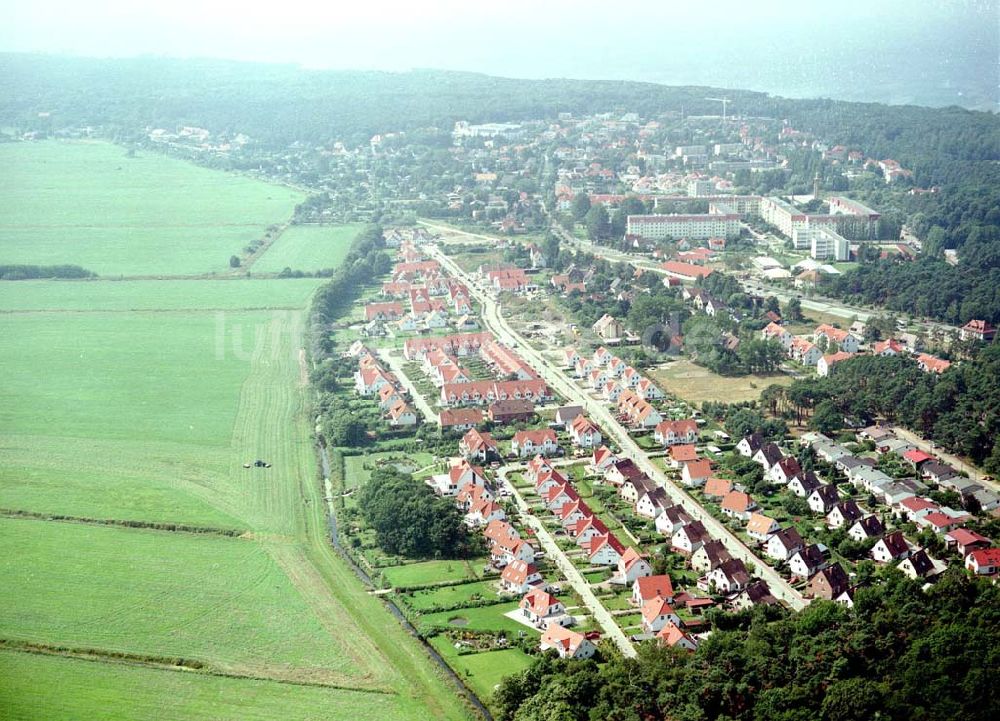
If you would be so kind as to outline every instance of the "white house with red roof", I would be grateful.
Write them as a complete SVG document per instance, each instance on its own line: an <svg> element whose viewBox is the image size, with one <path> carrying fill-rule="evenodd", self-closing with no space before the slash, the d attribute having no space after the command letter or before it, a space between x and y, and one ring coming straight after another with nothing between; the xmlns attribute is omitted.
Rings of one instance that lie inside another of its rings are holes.
<svg viewBox="0 0 1000 721"><path fill-rule="evenodd" d="M602 474L610 468L617 460L615 454L606 446L602 445L594 450L588 468L593 471Z"/></svg>
<svg viewBox="0 0 1000 721"><path fill-rule="evenodd" d="M996 334L996 328L992 326L989 322L979 319L972 319L960 329L960 336L961 340L977 340L985 342L992 342Z"/></svg>
<svg viewBox="0 0 1000 721"><path fill-rule="evenodd" d="M574 618L566 614L565 605L553 595L541 589L533 588L526 593L519 603L519 610L522 616L533 625L541 629L552 623L563 625L572 625Z"/></svg>
<svg viewBox="0 0 1000 721"><path fill-rule="evenodd" d="M992 544L990 540L984 536L974 531L964 528L957 528L946 533L944 537L945 543L948 548L954 548L963 558L973 551L989 548Z"/></svg>
<svg viewBox="0 0 1000 721"><path fill-rule="evenodd" d="M723 514L735 519L744 520L749 519L753 510L757 508L757 505L750 495L744 492L735 490L730 490L723 498L720 504L720 508Z"/></svg>
<svg viewBox="0 0 1000 721"><path fill-rule="evenodd" d="M561 659L589 659L596 653L596 646L581 633L573 631L558 624L549 624L542 635L539 648L543 651L554 649Z"/></svg>
<svg viewBox="0 0 1000 721"><path fill-rule="evenodd" d="M654 598L661 598L673 604L675 594L670 577L666 575L649 575L636 578L632 585L632 592L631 601L634 606L641 606L646 602Z"/></svg>
<svg viewBox="0 0 1000 721"><path fill-rule="evenodd" d="M638 578L650 576L652 573L652 569L646 557L640 554L633 548L629 547L624 552L618 562L617 567L617 573L612 576L610 583L624 585L632 585Z"/></svg>
<svg viewBox="0 0 1000 721"><path fill-rule="evenodd" d="M600 429L592 422L583 415L578 415L569 424L568 429L568 433L573 443L578 446L584 448L592 448L600 446L602 442L602 435Z"/></svg>
<svg viewBox="0 0 1000 721"><path fill-rule="evenodd" d="M468 460L483 463L490 457L494 457L498 455L498 446L496 442L489 433L480 431L474 428L466 432L459 444L459 451Z"/></svg>
<svg viewBox="0 0 1000 721"><path fill-rule="evenodd" d="M527 563L534 563L536 554L533 546L525 540L517 538L518 539L499 539L490 550L492 564L497 568L501 568L515 561L521 561Z"/></svg>
<svg viewBox="0 0 1000 721"><path fill-rule="evenodd" d="M502 541L516 540L520 538L520 535L516 528L505 520L497 520L489 522L486 527L483 534L490 546Z"/></svg>
<svg viewBox="0 0 1000 721"><path fill-rule="evenodd" d="M1000 573L1000 549L996 548L988 548L973 551L966 556L965 561L965 567L971 572L977 575L987 575L991 576Z"/></svg>
<svg viewBox="0 0 1000 721"><path fill-rule="evenodd" d="M663 421L654 428L654 440L662 446L672 446L676 444L695 444L698 439L698 428L694 418L674 421Z"/></svg>
<svg viewBox="0 0 1000 721"><path fill-rule="evenodd" d="M508 564L501 573L500 582L501 591L522 595L534 588L545 589L545 583L535 564L519 560L515 560Z"/></svg>
<svg viewBox="0 0 1000 721"><path fill-rule="evenodd" d="M562 507L566 504L575 502L580 500L578 493L569 481L552 487L542 496L547 508L553 513L557 515L561 513Z"/></svg>
<svg viewBox="0 0 1000 721"><path fill-rule="evenodd" d="M766 542L768 538L780 529L779 523L775 520L763 514L754 512L750 515L746 529L747 535L751 538L759 542Z"/></svg>
<svg viewBox="0 0 1000 721"><path fill-rule="evenodd" d="M523 458L540 454L546 456L554 456L559 453L558 437L554 429L542 429L520 430L515 433L511 443L511 452L518 457Z"/></svg>
<svg viewBox="0 0 1000 721"><path fill-rule="evenodd" d="M465 485L470 483L481 486L485 484L485 478L482 467L472 465L464 459L453 459L447 473L434 475L427 482L439 495L448 496L455 496Z"/></svg>
<svg viewBox="0 0 1000 721"><path fill-rule="evenodd" d="M583 548L588 554L589 562L593 565L616 566L626 550L614 534L610 532L592 537Z"/></svg>
<svg viewBox="0 0 1000 721"><path fill-rule="evenodd" d="M535 489L539 496L544 498L553 487L562 485L567 482L566 478L557 470L553 469L548 469L540 472L535 475Z"/></svg>
<svg viewBox="0 0 1000 721"><path fill-rule="evenodd" d="M466 522L470 525L478 527L483 526L494 520L506 520L506 514L502 507L494 501L482 499L471 506L465 517Z"/></svg>
<svg viewBox="0 0 1000 721"><path fill-rule="evenodd" d="M668 622L680 627L682 622L672 606L664 598L657 596L644 602L641 609L642 621L642 628L645 633L655 634L663 628Z"/></svg>
<svg viewBox="0 0 1000 721"><path fill-rule="evenodd" d="M821 338L825 338L830 347L836 344L839 350L851 353L856 353L859 349L860 343L859 339L848 331L836 328L828 324L821 324L816 329L814 333L814 342L818 343Z"/></svg>
<svg viewBox="0 0 1000 721"><path fill-rule="evenodd" d="M709 460L705 459L699 459L685 463L681 473L681 480L684 485L690 488L703 486L711 475L711 465Z"/></svg>
<svg viewBox="0 0 1000 721"><path fill-rule="evenodd" d="M692 652L696 650L697 645L694 639L686 633L678 626L673 623L668 621L656 634L656 638L662 645L673 648L681 648Z"/></svg>
<svg viewBox="0 0 1000 721"><path fill-rule="evenodd" d="M761 332L761 336L763 340L774 340L779 342L786 350L790 348L793 337L789 331L775 322L770 322Z"/></svg>

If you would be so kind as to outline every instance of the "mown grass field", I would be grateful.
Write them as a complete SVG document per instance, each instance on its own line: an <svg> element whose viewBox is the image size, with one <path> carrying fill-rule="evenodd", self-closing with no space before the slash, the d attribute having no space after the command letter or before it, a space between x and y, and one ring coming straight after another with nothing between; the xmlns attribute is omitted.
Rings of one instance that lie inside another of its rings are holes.
<svg viewBox="0 0 1000 721"><path fill-rule="evenodd" d="M269 273L278 273L287 268L309 272L336 267L342 262L348 251L351 242L364 224L349 224L325 226L321 225L299 225L289 226L257 260L252 267L254 272Z"/></svg>
<svg viewBox="0 0 1000 721"><path fill-rule="evenodd" d="M400 696L334 688L313 687L249 679L237 679L131 665L98 663L72 658L0 651L0 716L9 721L75 721L79 719L98 721L125 719L132 721L158 721L168 718L190 721L315 721L319 719L359 719L368 718L406 721L426 718L424 712Z"/></svg>
<svg viewBox="0 0 1000 721"><path fill-rule="evenodd" d="M47 520L0 517L0 638L79 656L85 647L88 660L0 650L0 718L360 719L465 718L466 708L424 651L364 588L330 546L306 403L303 329L308 298L319 282L219 278L185 281L0 283L0 329L5 339L0 390L0 513L56 514L91 519L238 529L240 538ZM0 162L17 167L0 181L0 262L77 262L94 270L149 275L223 269L232 251L212 228L235 214L241 232L285 221L293 200L287 190L144 155L125 171L123 151L115 148L77 144L42 143L0 148ZM134 234L127 249L110 242L87 250L91 258L66 257L77 245L26 225L34 202L49 204L49 224L75 228L93 210L112 240L120 229ZM122 664L110 656L121 651L154 659L181 657L204 668L184 672ZM185 231L165 261L158 217ZM15 258L9 229L33 233L32 257ZM243 464L260 457L272 463L271 469L244 469ZM211 235L211 252L187 231Z"/></svg>
<svg viewBox="0 0 1000 721"><path fill-rule="evenodd" d="M303 196L300 192L232 174L221 173L143 150L129 159L124 148L106 142L48 141L35 143L11 143L0 146L0 167L5 168L0 181L0 263L77 264L103 276L126 275L191 274L229 271L228 258L259 237L269 224L285 222Z"/></svg>
<svg viewBox="0 0 1000 721"><path fill-rule="evenodd" d="M435 583L468 579L472 580L478 578L478 573L485 561L441 560L432 560L381 569L383 574L392 586L402 588Z"/></svg>
<svg viewBox="0 0 1000 721"><path fill-rule="evenodd" d="M435 637L430 641L435 648L457 672L479 697L488 703L495 688L505 676L522 671L530 665L533 658L519 649L513 648L469 654L459 654L453 643L447 636L440 635Z"/></svg>
<svg viewBox="0 0 1000 721"><path fill-rule="evenodd" d="M344 680L359 674L358 663L340 650L333 629L325 629L260 542L247 539L17 519L0 519L0 546L7 550L0 562L0 626L9 638L25 642L43 638L48 644L136 654L200 659L228 672L259 674L276 667L301 670L301 678Z"/></svg>
<svg viewBox="0 0 1000 721"><path fill-rule="evenodd" d="M651 372L652 377L667 392L688 402L697 403L704 401L722 401L730 403L757 400L764 389L773 384L788 385L793 381L793 377L782 374L766 376L755 376L727 377L719 375L686 359L678 359L670 362L665 366Z"/></svg>
<svg viewBox="0 0 1000 721"><path fill-rule="evenodd" d="M481 581L437 588L414 591L405 595L405 602L415 609L422 610L437 607L455 606L459 604L468 603L478 599L491 599L496 598L497 586L497 578L490 581Z"/></svg>
<svg viewBox="0 0 1000 721"><path fill-rule="evenodd" d="M0 312L55 310L82 311L126 311L286 309L301 310L323 280L314 278L253 280L236 278L224 280L205 280L201 279L149 281L141 280L107 281L32 280L0 283Z"/></svg>

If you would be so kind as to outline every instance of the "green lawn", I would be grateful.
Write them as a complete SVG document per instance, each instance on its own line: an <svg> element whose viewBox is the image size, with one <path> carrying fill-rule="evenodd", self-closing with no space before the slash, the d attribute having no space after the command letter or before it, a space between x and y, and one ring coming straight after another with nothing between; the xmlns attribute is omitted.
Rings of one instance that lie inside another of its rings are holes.
<svg viewBox="0 0 1000 721"><path fill-rule="evenodd" d="M485 564L485 560L432 560L385 568L380 570L392 586L402 588L442 582L477 578L479 569Z"/></svg>
<svg viewBox="0 0 1000 721"><path fill-rule="evenodd" d="M514 648L460 655L451 640L445 634L431 638L431 644L484 703L488 703L494 689L504 677L515 674L531 665L533 658L520 649Z"/></svg>
<svg viewBox="0 0 1000 721"><path fill-rule="evenodd" d="M298 309L305 307L311 294L323 279L302 279L162 280L110 281L30 280L0 283L0 312L17 311L68 310L73 311L187 310Z"/></svg>
<svg viewBox="0 0 1000 721"><path fill-rule="evenodd" d="M485 599L496 599L496 580L491 581L481 581L458 585L417 591L405 594L403 597L406 603L415 609L422 610L435 607L452 606L472 601L474 597Z"/></svg>
<svg viewBox="0 0 1000 721"><path fill-rule="evenodd" d="M517 635L519 631L524 631L529 635L537 635L538 632L503 615L519 607L517 600L509 603L475 608L469 608L423 615L420 620L422 624L427 626L457 630L490 631L505 631L511 635Z"/></svg>
<svg viewBox="0 0 1000 721"><path fill-rule="evenodd" d="M315 225L290 225L252 266L254 272L280 272L285 268L310 272L339 266L348 252L351 243L364 224L352 224L325 226Z"/></svg>
<svg viewBox="0 0 1000 721"><path fill-rule="evenodd" d="M420 470L434 462L434 456L426 452L380 452L344 457L345 473L345 488L352 488L366 484L371 475L372 470L380 462L386 459L399 460L400 466L408 472L412 472Z"/></svg>
<svg viewBox="0 0 1000 721"><path fill-rule="evenodd" d="M188 721L263 721L273 719L285 721L355 721L363 717L404 721L426 719L426 711L415 706L405 697L332 688L312 687L246 679L237 679L119 664L105 664L69 658L0 651L0 716L9 721L51 721L104 720L155 721L170 718ZM513 659L505 659L508 666L515 665Z"/></svg>
<svg viewBox="0 0 1000 721"><path fill-rule="evenodd" d="M0 167L5 168L0 181L0 263L76 264L102 275L195 274L229 270L228 260L250 242L261 237L267 225L286 221L303 195L297 191L232 174L222 173L142 150L133 158L125 157L125 148L102 142L48 141L0 145Z"/></svg>
<svg viewBox="0 0 1000 721"><path fill-rule="evenodd" d="M358 672L351 659L340 652L333 629L325 629L260 543L243 539L30 520L0 519L0 546L6 550L0 562L0 625L6 637L22 641L202 660L226 669L260 673L267 666L302 668L317 674L325 668L347 676Z"/></svg>

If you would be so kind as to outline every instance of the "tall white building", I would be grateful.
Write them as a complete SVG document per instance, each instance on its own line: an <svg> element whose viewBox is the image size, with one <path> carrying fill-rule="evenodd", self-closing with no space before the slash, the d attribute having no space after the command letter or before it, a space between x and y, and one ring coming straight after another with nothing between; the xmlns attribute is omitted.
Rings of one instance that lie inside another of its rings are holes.
<svg viewBox="0 0 1000 721"><path fill-rule="evenodd" d="M740 231L738 214L709 213L711 214L669 215L630 215L627 219L627 234L639 236L648 240L678 239L705 240L715 237L723 237L730 239L738 237Z"/></svg>
<svg viewBox="0 0 1000 721"><path fill-rule="evenodd" d="M850 245L848 240L832 229L824 227L810 227L805 232L799 231L799 237L808 236L811 257L817 260L823 260L846 261L850 259Z"/></svg>

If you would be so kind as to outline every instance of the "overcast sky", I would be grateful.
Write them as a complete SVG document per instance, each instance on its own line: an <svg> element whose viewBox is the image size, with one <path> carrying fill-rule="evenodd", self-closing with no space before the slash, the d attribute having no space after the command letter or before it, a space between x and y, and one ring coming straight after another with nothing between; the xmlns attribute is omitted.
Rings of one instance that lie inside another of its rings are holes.
<svg viewBox="0 0 1000 721"><path fill-rule="evenodd" d="M415 67L469 70L516 77L621 78L680 84L709 84L802 95L860 93L906 96L920 76L944 94L980 93L997 102L1000 0L797 0L710 0L706 2L667 0L600 1L584 0L503 0L497 3L448 0L324 0L29 0L8 4L0 31L0 49L105 56L159 55L292 62L310 67L403 70Z"/></svg>

